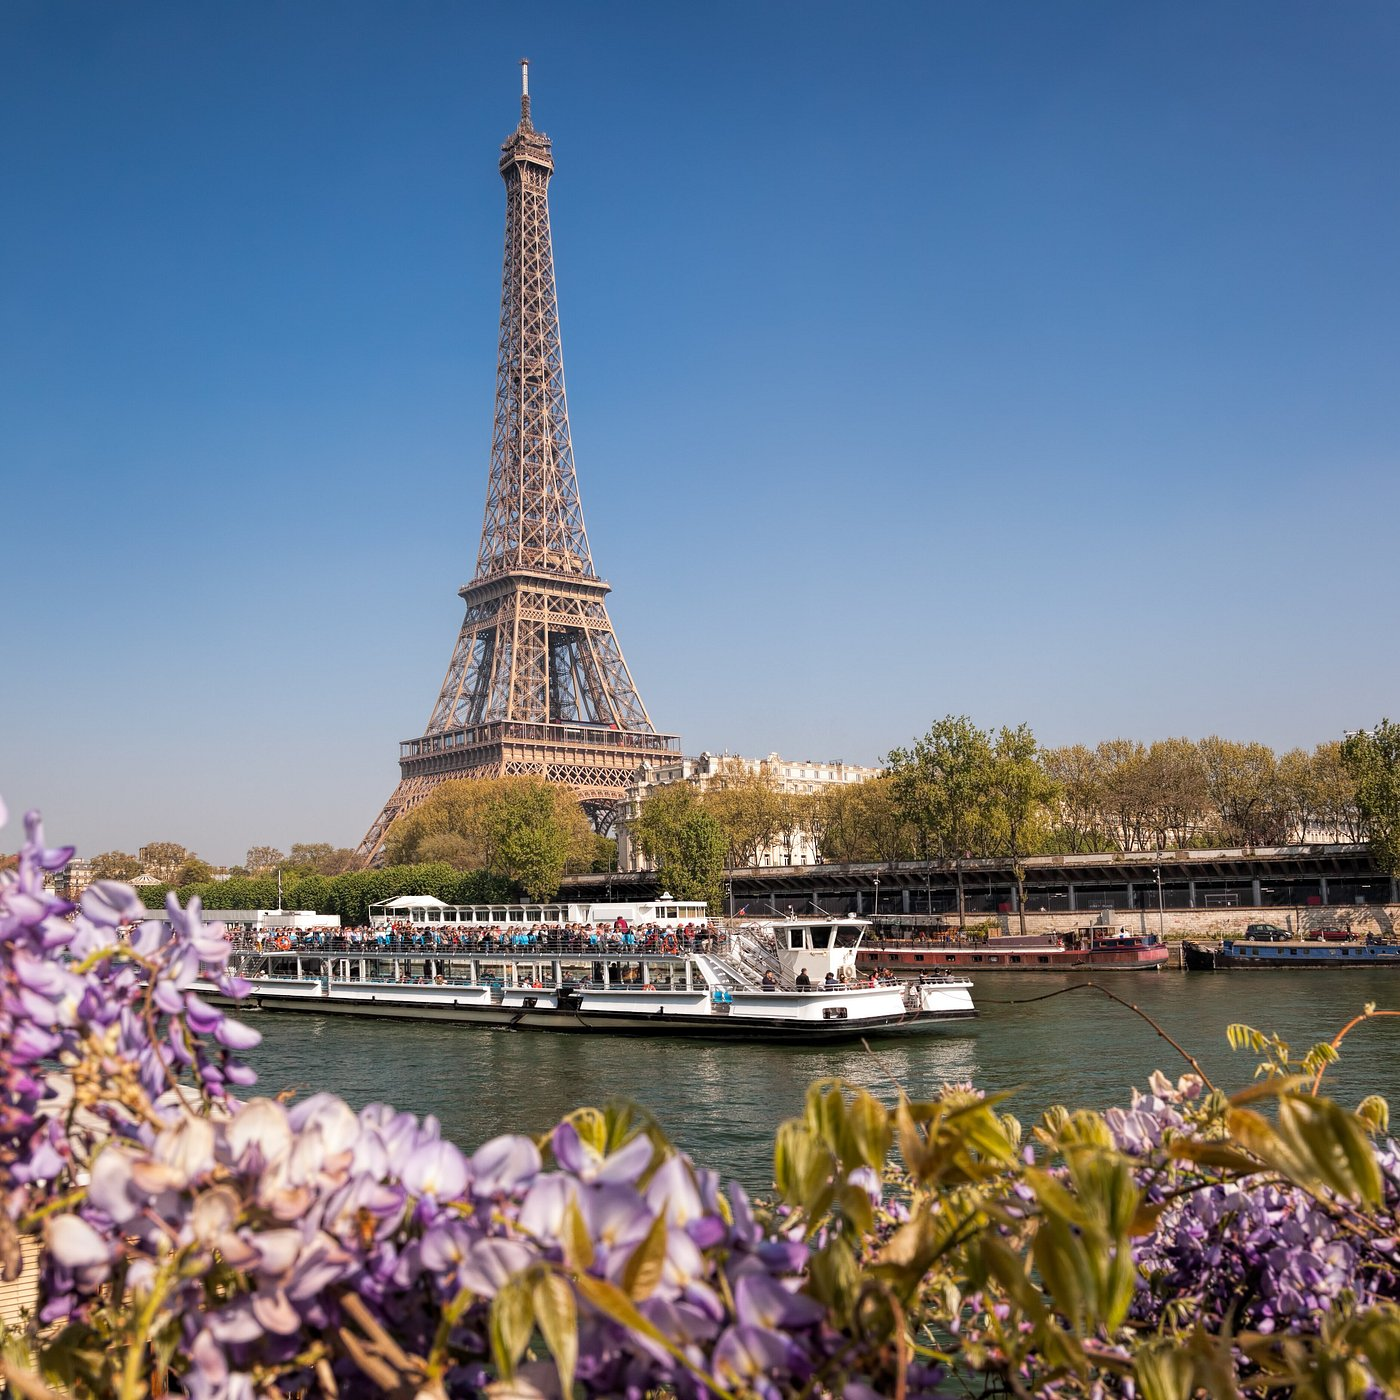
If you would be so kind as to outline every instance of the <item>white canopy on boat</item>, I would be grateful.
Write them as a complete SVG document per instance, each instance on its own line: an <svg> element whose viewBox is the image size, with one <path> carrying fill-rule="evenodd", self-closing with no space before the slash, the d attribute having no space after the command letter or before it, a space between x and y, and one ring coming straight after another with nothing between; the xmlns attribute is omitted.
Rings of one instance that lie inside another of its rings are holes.
<svg viewBox="0 0 1400 1400"><path fill-rule="evenodd" d="M391 899L378 901L369 907L376 909L395 910L405 910L434 908L439 909L448 907L444 901L432 895L401 895Z"/></svg>

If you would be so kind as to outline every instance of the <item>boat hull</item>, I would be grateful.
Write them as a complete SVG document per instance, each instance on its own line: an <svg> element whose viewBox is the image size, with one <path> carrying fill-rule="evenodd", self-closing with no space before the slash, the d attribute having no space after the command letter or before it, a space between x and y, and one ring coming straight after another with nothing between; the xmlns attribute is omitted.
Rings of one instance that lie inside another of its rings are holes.
<svg viewBox="0 0 1400 1400"><path fill-rule="evenodd" d="M820 1043L852 1042L863 1037L902 1037L935 1033L976 1017L972 1002L922 1011L888 1010L871 1015L834 1019L765 1015L751 1001L720 1014L688 995L614 993L611 1005L575 1005L551 990L525 995L516 990L506 1002L480 998L471 987L455 998L451 989L432 988L432 995L404 995L391 990L345 990L313 981L255 985L249 995L236 1003L209 989L200 989L206 999L246 1012L250 1010L458 1024L498 1029L640 1036L666 1036L737 1042ZM638 999L635 1008L624 1004L628 996Z"/></svg>

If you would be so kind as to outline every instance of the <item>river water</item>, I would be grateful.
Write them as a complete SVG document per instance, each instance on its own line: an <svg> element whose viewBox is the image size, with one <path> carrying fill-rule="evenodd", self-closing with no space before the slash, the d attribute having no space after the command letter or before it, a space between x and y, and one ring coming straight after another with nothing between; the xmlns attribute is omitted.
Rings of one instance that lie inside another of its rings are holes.
<svg viewBox="0 0 1400 1400"><path fill-rule="evenodd" d="M984 1090L1016 1090L1006 1107L1028 1124L1049 1104L1102 1108L1128 1101L1131 1086L1143 1087L1155 1067L1175 1077L1190 1067L1139 1017L1091 989L1010 1005L1086 980L1074 974L998 974L973 978L980 1018L925 1037L835 1047L735 1046L680 1039L555 1034L272 1012L249 1016L265 1038L247 1057L260 1075L260 1092L331 1090L358 1107L377 1100L442 1120L445 1135L469 1150L502 1131L542 1132L575 1107L625 1097L651 1111L674 1141L698 1161L761 1191L771 1185L771 1143L779 1121L800 1112L806 1085L817 1076L841 1076L890 1100L896 1081L917 1098L947 1082L970 1081ZM1400 979L1392 969L1308 972L1135 973L1104 977L1105 986L1138 1005L1196 1057L1218 1086L1232 1090L1250 1081L1257 1056L1229 1051L1224 1028L1237 1020L1280 1035L1298 1052L1332 1035L1367 1002L1400 1009ZM1391 1097L1400 1117L1400 1019L1379 1019L1352 1032L1326 1082L1333 1096L1350 1106L1372 1091Z"/></svg>

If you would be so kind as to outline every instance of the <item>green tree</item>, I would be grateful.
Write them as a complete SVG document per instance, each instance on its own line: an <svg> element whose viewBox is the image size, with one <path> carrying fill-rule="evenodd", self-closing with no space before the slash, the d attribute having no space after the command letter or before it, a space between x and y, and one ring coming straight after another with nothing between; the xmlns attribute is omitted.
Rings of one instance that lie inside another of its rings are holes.
<svg viewBox="0 0 1400 1400"><path fill-rule="evenodd" d="M356 868L359 860L354 850L343 847L334 847L327 843L292 843L286 859L286 866L297 870L324 876L335 876Z"/></svg>
<svg viewBox="0 0 1400 1400"><path fill-rule="evenodd" d="M1151 785L1146 746L1137 740L1120 737L1098 743L1095 750L1101 818L1116 847L1125 852L1145 849L1149 843L1152 830L1154 795Z"/></svg>
<svg viewBox="0 0 1400 1400"><path fill-rule="evenodd" d="M107 851L92 858L93 878L97 880L108 880L128 882L141 873L142 865L137 856L119 851Z"/></svg>
<svg viewBox="0 0 1400 1400"><path fill-rule="evenodd" d="M245 865L249 872L256 875L269 870L273 871L287 864L287 857L280 849L265 845L249 848L245 858Z"/></svg>
<svg viewBox="0 0 1400 1400"><path fill-rule="evenodd" d="M655 866L664 884L678 899L704 900L715 910L721 906L725 861L729 840L720 823L690 783L678 782L656 788L645 797L639 815L630 822L631 834L648 860Z"/></svg>
<svg viewBox="0 0 1400 1400"><path fill-rule="evenodd" d="M1039 747L1030 728L1023 722L1015 730L1003 726L993 743L987 771L987 788L992 829L998 833L999 843L1012 862L1017 888L1020 931L1025 934L1025 875L1024 858L1033 847L1036 832L1046 820L1057 789L1039 761Z"/></svg>
<svg viewBox="0 0 1400 1400"><path fill-rule="evenodd" d="M605 873L616 870L618 858L617 851L617 842L615 838L595 834L592 852L588 868L591 873Z"/></svg>
<svg viewBox="0 0 1400 1400"><path fill-rule="evenodd" d="M845 864L915 859L918 849L915 832L904 816L895 798L893 777L887 773L858 784L832 785L820 792L813 807L812 826L820 860Z"/></svg>
<svg viewBox="0 0 1400 1400"><path fill-rule="evenodd" d="M1204 764L1198 746L1186 737L1151 742L1142 758L1139 776L1145 790L1143 806L1158 849L1185 848L1209 814L1210 804Z"/></svg>
<svg viewBox="0 0 1400 1400"><path fill-rule="evenodd" d="M1365 839L1364 826L1357 800L1357 783L1343 756L1343 742L1334 740L1319 744L1311 756L1313 811L1313 821L1323 828L1334 841L1357 842Z"/></svg>
<svg viewBox="0 0 1400 1400"><path fill-rule="evenodd" d="M461 779L442 782L417 807L394 822L385 838L386 856L393 865L420 862L430 855L459 875L464 868L484 869L519 886L529 899L540 900L554 895L567 868L587 869L594 854L594 833L571 791L531 775L490 779Z"/></svg>
<svg viewBox="0 0 1400 1400"><path fill-rule="evenodd" d="M738 759L721 759L716 773L702 792L702 804L719 824L725 836L728 848L728 866L757 866L761 854L776 844L783 826L784 814L782 797L765 765L753 769Z"/></svg>
<svg viewBox="0 0 1400 1400"><path fill-rule="evenodd" d="M421 838L417 843L415 854L424 861L434 862L439 861L447 863L459 871L467 871L479 868L483 857L479 843L463 834L453 831L435 831Z"/></svg>
<svg viewBox="0 0 1400 1400"><path fill-rule="evenodd" d="M288 907L299 910L310 910L324 914L333 913L330 905L331 883L327 876L312 873L295 877L285 882L284 901Z"/></svg>
<svg viewBox="0 0 1400 1400"><path fill-rule="evenodd" d="M1101 763L1095 752L1081 744L1041 751L1041 763L1058 792L1053 827L1047 838L1047 849L1060 853L1083 854L1102 852L1109 845L1104 817Z"/></svg>
<svg viewBox="0 0 1400 1400"><path fill-rule="evenodd" d="M1205 771L1207 792L1217 815L1223 839L1230 845L1252 846L1279 840L1283 823L1276 758L1271 748L1261 743L1240 743L1211 736L1200 742L1199 747Z"/></svg>
<svg viewBox="0 0 1400 1400"><path fill-rule="evenodd" d="M1355 784L1356 804L1372 851L1378 865L1392 876L1400 875L1400 724L1383 718L1373 729L1349 734L1341 744L1341 757Z"/></svg>
<svg viewBox="0 0 1400 1400"><path fill-rule="evenodd" d="M181 889L186 887L210 882L213 874L212 866L191 853L182 862L173 875L171 883Z"/></svg>
<svg viewBox="0 0 1400 1400"><path fill-rule="evenodd" d="M169 883L189 853L185 847L177 843L163 841L150 843L141 847L138 856L143 872L164 883Z"/></svg>
<svg viewBox="0 0 1400 1400"><path fill-rule="evenodd" d="M513 891L510 882L503 877L480 869L461 875L454 890L451 902L461 905L488 904L504 902L510 899Z"/></svg>
<svg viewBox="0 0 1400 1400"><path fill-rule="evenodd" d="M967 716L948 716L937 722L909 749L893 749L888 758L897 804L912 828L946 859L950 855L955 862L959 927L966 923L963 859L986 846L988 787L993 749L988 734L976 727Z"/></svg>
<svg viewBox="0 0 1400 1400"><path fill-rule="evenodd" d="M137 894L145 908L153 910L160 910L164 908L166 895L172 886L164 883L137 887Z"/></svg>

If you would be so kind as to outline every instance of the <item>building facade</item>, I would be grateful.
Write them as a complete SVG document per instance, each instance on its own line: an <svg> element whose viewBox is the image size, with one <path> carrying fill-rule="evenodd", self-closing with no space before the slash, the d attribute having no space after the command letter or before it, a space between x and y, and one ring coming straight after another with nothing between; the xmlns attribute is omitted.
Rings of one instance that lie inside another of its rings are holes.
<svg viewBox="0 0 1400 1400"><path fill-rule="evenodd" d="M697 757L678 757L671 761L644 765L615 809L614 829L618 846L618 871L641 872L654 868L631 837L630 823L639 815L645 797L658 788L685 781L702 791L733 775L766 775L776 792L788 794L815 794L829 787L863 782L880 775L885 770L840 762L784 759L775 752L762 759L704 752ZM801 826L779 835L755 856L754 867L809 865L817 862L816 834Z"/></svg>

